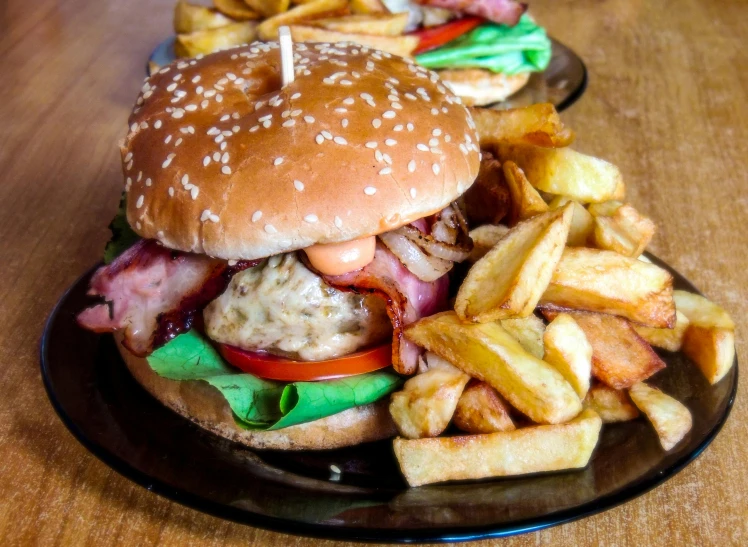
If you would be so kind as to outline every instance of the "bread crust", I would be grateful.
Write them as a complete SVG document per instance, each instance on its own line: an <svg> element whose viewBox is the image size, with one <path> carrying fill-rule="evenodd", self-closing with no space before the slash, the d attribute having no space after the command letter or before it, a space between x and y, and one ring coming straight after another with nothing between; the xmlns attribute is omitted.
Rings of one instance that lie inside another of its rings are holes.
<svg viewBox="0 0 748 547"><path fill-rule="evenodd" d="M439 71L440 78L462 99L463 103L469 106L484 106L504 100L526 85L530 77L530 73L528 72L511 75L496 73L481 69L448 69Z"/></svg>
<svg viewBox="0 0 748 547"><path fill-rule="evenodd" d="M295 44L296 80L281 89L279 49L274 41L221 51L195 60L175 62L147 79L129 121L131 128L121 148L127 198L127 220L140 237L156 239L169 248L227 259L256 259L304 248L315 244L341 242L386 232L439 211L467 190L479 172L480 154L477 135L469 112L439 80L435 73L397 56L353 44Z"/></svg>
<svg viewBox="0 0 748 547"><path fill-rule="evenodd" d="M132 355L117 338L117 346L126 365L134 378L154 397L167 407L203 428L232 441L257 449L296 450L323 450L339 448L388 438L395 435L396 430L388 409L388 397L369 405L355 407L322 419L273 431L253 431L243 429L236 424L229 405L216 389L203 381L175 381L160 377L151 368L145 359Z"/></svg>

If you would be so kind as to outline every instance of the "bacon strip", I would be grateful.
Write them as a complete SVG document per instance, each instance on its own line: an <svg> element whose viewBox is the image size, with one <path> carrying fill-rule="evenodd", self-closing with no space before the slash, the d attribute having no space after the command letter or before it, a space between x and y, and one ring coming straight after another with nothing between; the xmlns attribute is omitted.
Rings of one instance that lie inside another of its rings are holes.
<svg viewBox="0 0 748 547"><path fill-rule="evenodd" d="M175 337L191 328L196 313L225 290L232 276L237 272L256 264L260 261L243 261L231 266L224 260L169 250L153 240L141 240L111 263L98 269L91 279L89 294L102 296L106 302L86 309L77 316L78 323L85 328L98 332L112 332L119 329L124 332L124 345L135 355L144 356Z"/></svg>
<svg viewBox="0 0 748 547"><path fill-rule="evenodd" d="M453 11L478 16L500 24L502 23L512 26L516 25L520 18L527 8L525 4L518 3L514 0L416 0L418 4L423 5L447 9Z"/></svg>
<svg viewBox="0 0 748 547"><path fill-rule="evenodd" d="M325 282L338 289L349 290L359 293L376 293L386 299L388 314L394 327L392 360L395 370L402 374L413 374L417 369L420 350L417 346L403 337L403 328L421 318L444 310L447 304L448 276L444 276L433 282L423 282L416 277L383 245L378 241L374 259L370 264L360 270L337 276L322 276Z"/></svg>

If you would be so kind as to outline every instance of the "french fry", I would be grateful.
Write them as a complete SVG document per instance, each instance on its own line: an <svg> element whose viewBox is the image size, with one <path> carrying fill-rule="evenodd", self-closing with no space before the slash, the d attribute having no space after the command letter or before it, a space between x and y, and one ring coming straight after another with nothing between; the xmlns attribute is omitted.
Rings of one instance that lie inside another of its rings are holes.
<svg viewBox="0 0 748 547"><path fill-rule="evenodd" d="M561 311L567 309L582 310L619 315L646 326L662 328L675 326L675 305L673 299L673 278L667 271L655 265L609 251L576 247L565 249L540 302L540 308Z"/></svg>
<svg viewBox="0 0 748 547"><path fill-rule="evenodd" d="M175 45L175 52L178 57L194 57L200 54L207 54L254 41L256 37L257 22L248 21L232 23L218 28L200 30L189 34L177 34Z"/></svg>
<svg viewBox="0 0 748 547"><path fill-rule="evenodd" d="M213 3L216 9L225 15L235 20L255 20L260 18L261 14L250 8L243 0L213 0Z"/></svg>
<svg viewBox="0 0 748 547"><path fill-rule="evenodd" d="M509 414L510 408L508 404L493 387L484 382L472 380L463 391L457 404L453 417L453 422L456 427L465 432L477 434L516 430L516 428Z"/></svg>
<svg viewBox="0 0 748 547"><path fill-rule="evenodd" d="M530 315L522 318L515 318L500 320L501 326L514 337L527 352L539 359L543 359L545 351L543 338L546 327L542 319L534 315Z"/></svg>
<svg viewBox="0 0 748 547"><path fill-rule="evenodd" d="M617 210L622 206L623 206L623 202L615 200L609 200L604 202L596 203L591 203L588 207L589 212L593 217L610 216L614 215Z"/></svg>
<svg viewBox="0 0 748 547"><path fill-rule="evenodd" d="M549 207L538 193L530 184L525 176L524 172L512 161L508 161L502 166L506 181L511 197L511 205L508 223L511 227L518 222L539 214L549 211Z"/></svg>
<svg viewBox="0 0 748 547"><path fill-rule="evenodd" d="M313 1L296 6L288 11L288 2L286 2L285 9L272 14L259 25L258 33L261 40L275 40L278 36L278 28L285 25L292 25L320 18L343 14L347 9L347 0L314 0ZM313 37L297 37L301 33L297 32L297 36L292 35L295 41L336 41L338 40L317 39Z"/></svg>
<svg viewBox="0 0 748 547"><path fill-rule="evenodd" d="M486 153L482 158L478 175L473 184L463 196L467 219L470 225L497 224L506 216L510 209L511 198L501 165L496 159Z"/></svg>
<svg viewBox="0 0 748 547"><path fill-rule="evenodd" d="M545 329L543 336L545 352L543 360L556 368L574 388L581 399L585 397L589 389L590 385L592 354L592 348L586 338L584 332L569 314L561 313L553 319Z"/></svg>
<svg viewBox="0 0 748 547"><path fill-rule="evenodd" d="M563 125L554 106L548 103L543 103L515 109L501 110L482 108L469 108L475 122L481 147L486 148L501 144L517 144L532 145L551 148L568 146L574 141L574 133Z"/></svg>
<svg viewBox="0 0 748 547"><path fill-rule="evenodd" d="M683 439L692 428L692 417L688 408L672 397L653 387L642 382L632 386L629 393L634 403L647 417L652 424L658 435L661 444L664 450L669 451Z"/></svg>
<svg viewBox="0 0 748 547"><path fill-rule="evenodd" d="M656 227L653 221L639 213L631 205L620 205L609 215L595 215L595 224L593 232L592 241L597 248L610 250L626 256L637 257L644 251L655 233Z"/></svg>
<svg viewBox="0 0 748 547"><path fill-rule="evenodd" d="M276 15L288 11L290 6L290 0L243 0L249 8L259 13L264 17L270 18Z"/></svg>
<svg viewBox="0 0 748 547"><path fill-rule="evenodd" d="M180 1L175 5L174 18L174 30L176 34L190 33L201 30L220 27L232 23L233 21L218 11L204 6Z"/></svg>
<svg viewBox="0 0 748 547"><path fill-rule="evenodd" d="M574 417L581 410L581 403L572 386L550 365L532 356L498 323L472 324L462 323L454 312L443 312L423 319L407 327L405 333L408 339L449 361L468 375L487 383L497 390L509 403L536 423L561 423Z"/></svg>
<svg viewBox="0 0 748 547"><path fill-rule="evenodd" d="M389 409L398 430L402 436L413 439L436 436L443 432L449 424L464 388L470 377L454 367L452 371L445 368L431 368L426 372L412 377L405 382L402 390L392 394Z"/></svg>
<svg viewBox="0 0 748 547"><path fill-rule="evenodd" d="M598 440L602 422L599 416L592 410L586 410L573 420L565 424L528 427L511 431L486 434L414 440L394 439L394 450L401 469L409 485L414 486L446 481L511 476L533 473L583 468L587 465Z"/></svg>
<svg viewBox="0 0 748 547"><path fill-rule="evenodd" d="M571 202L573 205L573 214L567 242L567 246L586 246L589 239L594 229L594 218L583 205L565 196L556 196L549 204L549 209L555 210Z"/></svg>
<svg viewBox="0 0 748 547"><path fill-rule="evenodd" d="M291 25L290 28L292 37L295 41L318 42L351 42L407 58L417 46L419 41L418 37L410 35L392 36L380 36L365 34L346 33L322 29L311 26Z"/></svg>
<svg viewBox="0 0 748 547"><path fill-rule="evenodd" d="M602 383L597 383L591 386L583 402L583 407L593 409L601 418L603 423L614 423L630 421L636 419L639 415L639 410L632 402L626 390L616 390Z"/></svg>
<svg viewBox="0 0 748 547"><path fill-rule="evenodd" d="M727 312L722 308L704 297L684 291L673 291L677 309L690 320L683 339L683 351L700 369L710 383L714 384L723 378L732 367L735 359L734 323Z"/></svg>
<svg viewBox="0 0 748 547"><path fill-rule="evenodd" d="M674 329L645 327L638 325L632 325L638 334L651 345L657 347L673 352L680 351L682 346L686 331L690 323L687 317L681 311L676 309L676 319Z"/></svg>
<svg viewBox="0 0 748 547"><path fill-rule="evenodd" d="M384 14L389 13L389 10L381 0L350 0L350 9L353 14Z"/></svg>
<svg viewBox="0 0 748 547"><path fill-rule="evenodd" d="M532 313L549 282L563 251L571 221L572 207L566 207L560 210L541 214L520 223L507 233L491 251L473 265L459 289L456 297L455 310L461 319L477 322L485 322L514 317L526 317Z"/></svg>
<svg viewBox="0 0 748 547"><path fill-rule="evenodd" d="M347 33L353 33L368 34L386 36L399 36L403 34L408 21L408 11L391 14L387 13L367 14L360 14L348 15L336 18L327 18L315 20L308 24L320 27L329 30Z"/></svg>
<svg viewBox="0 0 748 547"><path fill-rule="evenodd" d="M585 312L569 312L584 333L587 340L592 348L592 375L614 389L625 389L648 378L666 366L648 343L639 336L627 320L611 315ZM549 319L555 318L556 314L544 312Z"/></svg>
<svg viewBox="0 0 748 547"><path fill-rule="evenodd" d="M509 230L508 226L487 224L471 230L469 234L473 242L473 248L467 261L473 263L483 257L489 250L495 246L498 242Z"/></svg>
<svg viewBox="0 0 748 547"><path fill-rule="evenodd" d="M622 198L625 190L620 172L617 167L603 160L577 152L568 148L545 148L536 146L502 145L497 147L499 161L514 161L525 173L529 181L535 188L553 194L566 196L583 203L599 202Z"/></svg>

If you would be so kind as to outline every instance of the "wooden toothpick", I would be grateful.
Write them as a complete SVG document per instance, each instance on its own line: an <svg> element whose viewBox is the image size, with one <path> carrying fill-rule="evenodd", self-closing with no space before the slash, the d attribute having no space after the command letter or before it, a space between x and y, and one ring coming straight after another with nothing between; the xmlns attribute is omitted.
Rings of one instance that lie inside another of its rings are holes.
<svg viewBox="0 0 748 547"><path fill-rule="evenodd" d="M279 35L281 58L282 83L283 88L294 81L293 42L289 27L287 26L281 26L278 31Z"/></svg>

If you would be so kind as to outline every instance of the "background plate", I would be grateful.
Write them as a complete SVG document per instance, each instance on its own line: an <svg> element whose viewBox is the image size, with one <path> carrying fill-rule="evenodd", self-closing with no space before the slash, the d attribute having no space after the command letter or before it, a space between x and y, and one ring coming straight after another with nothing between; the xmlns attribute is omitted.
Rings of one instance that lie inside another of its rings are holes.
<svg viewBox="0 0 748 547"><path fill-rule="evenodd" d="M552 59L547 69L541 73L534 73L526 86L510 97L505 101L491 105L492 108L510 108L545 102L551 102L559 112L566 109L579 99L586 89L587 83L587 70L581 58L573 50L552 38ZM157 45L151 54L146 69L148 76L158 67L164 66L175 60L174 45L175 38L173 35Z"/></svg>
<svg viewBox="0 0 748 547"><path fill-rule="evenodd" d="M730 412L737 389L738 363L720 383L710 387L699 371L680 354L660 353L669 366L653 378L651 382L687 405L693 414L693 429L674 451L664 454L653 428L643 419L604 427L588 468L579 471L514 478L407 488L396 465L389 440L340 450L296 453L252 450L213 435L162 406L133 380L121 359L111 335L98 335L77 327L74 315L89 303L86 292L91 271L68 290L50 316L41 343L41 367L47 393L60 418L80 442L108 465L147 489L204 512L243 523L289 533L332 538L404 542L465 540L510 535L539 529L591 515L638 496L669 478L700 454L718 432ZM694 287L672 269L677 288L695 291ZM339 481L329 480L332 463L343 471Z"/></svg>

